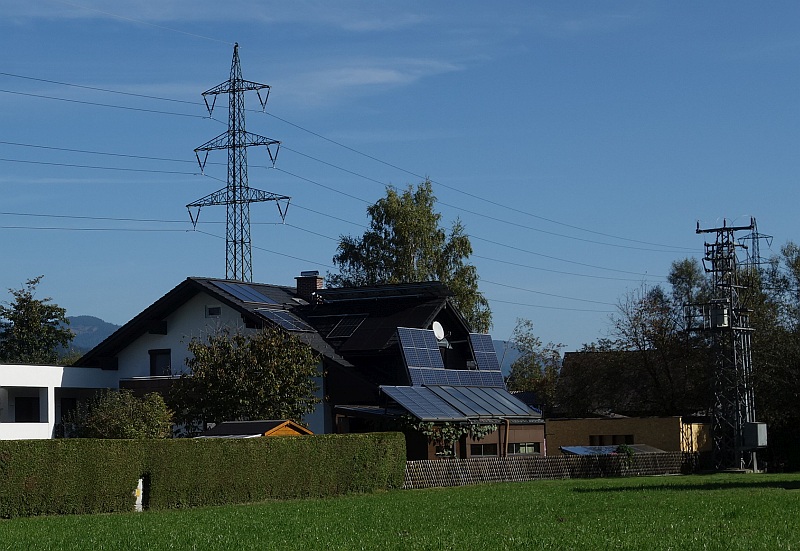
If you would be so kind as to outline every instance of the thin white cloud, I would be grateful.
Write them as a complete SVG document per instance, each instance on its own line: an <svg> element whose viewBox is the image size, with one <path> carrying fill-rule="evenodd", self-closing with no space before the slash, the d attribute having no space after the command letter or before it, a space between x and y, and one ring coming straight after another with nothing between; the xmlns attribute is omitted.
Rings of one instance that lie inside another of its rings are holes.
<svg viewBox="0 0 800 551"><path fill-rule="evenodd" d="M404 28L424 22L427 18L423 15L398 6L363 0L345 3L314 0L284 2L249 0L229 0L222 2L187 0L171 0L167 2L154 2L150 0L41 0L33 2L29 0L4 0L0 16L11 19L100 19L113 18L151 24L163 24L193 22L239 22L277 24L315 24L355 32L374 32Z"/></svg>
<svg viewBox="0 0 800 551"><path fill-rule="evenodd" d="M339 62L338 67L328 67L308 70L285 77L273 79L275 89L292 95L291 103L300 103L311 106L325 105L336 102L347 96L361 96L365 94L377 93L391 87L409 86L426 78L462 70L461 66L453 63L431 59L404 59L355 60Z"/></svg>

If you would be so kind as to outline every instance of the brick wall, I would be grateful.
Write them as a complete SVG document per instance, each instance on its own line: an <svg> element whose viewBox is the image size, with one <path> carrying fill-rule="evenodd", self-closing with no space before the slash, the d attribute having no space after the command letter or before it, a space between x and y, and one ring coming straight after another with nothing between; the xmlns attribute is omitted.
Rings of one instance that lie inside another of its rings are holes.
<svg viewBox="0 0 800 551"><path fill-rule="evenodd" d="M665 451L698 451L689 449L682 441L682 421L680 417L650 417L646 418L626 418L548 419L546 423L547 455L560 455L560 446L568 446L609 445L623 443L646 444ZM621 437L632 436L632 441L612 441L613 436ZM606 441L598 442L591 438L593 436L607 436Z"/></svg>

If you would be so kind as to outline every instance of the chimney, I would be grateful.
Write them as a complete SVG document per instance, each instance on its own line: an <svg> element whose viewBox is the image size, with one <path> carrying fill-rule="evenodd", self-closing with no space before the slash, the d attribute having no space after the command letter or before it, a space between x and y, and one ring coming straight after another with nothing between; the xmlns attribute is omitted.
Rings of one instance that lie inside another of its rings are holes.
<svg viewBox="0 0 800 551"><path fill-rule="evenodd" d="M300 277L295 277L296 281L296 291L298 296L310 303L316 302L317 299L314 296L318 290L323 288L324 278L320 276L318 271L315 270L311 271L302 271Z"/></svg>

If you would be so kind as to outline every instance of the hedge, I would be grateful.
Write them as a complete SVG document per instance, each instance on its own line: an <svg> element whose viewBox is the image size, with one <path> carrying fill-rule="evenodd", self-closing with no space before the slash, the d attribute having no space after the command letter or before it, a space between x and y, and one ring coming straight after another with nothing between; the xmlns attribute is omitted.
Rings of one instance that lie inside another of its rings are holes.
<svg viewBox="0 0 800 551"><path fill-rule="evenodd" d="M0 441L0 518L49 514L81 514L132 511L134 506L133 492L139 478L145 478L145 503L152 509L161 509L251 502L273 499L321 497L402 487L405 467L405 443L401 433L371 433L365 434L238 439L112 440L79 439Z"/></svg>

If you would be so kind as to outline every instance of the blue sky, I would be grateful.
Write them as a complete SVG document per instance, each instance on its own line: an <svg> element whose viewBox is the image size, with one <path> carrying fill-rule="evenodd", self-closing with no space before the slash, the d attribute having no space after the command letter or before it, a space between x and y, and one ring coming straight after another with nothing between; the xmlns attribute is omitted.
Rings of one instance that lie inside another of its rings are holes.
<svg viewBox="0 0 800 551"><path fill-rule="evenodd" d="M762 233L774 236L772 250L800 237L796 222L800 160L800 5L794 2L628 2L361 2L5 0L0 7L0 260L0 289L17 288L27 279L44 273L39 296L50 296L72 315L91 314L121 325L188 276L225 276L224 207L205 208L195 233L184 205L225 186L225 152L212 152L204 176L198 171L192 150L225 130L226 101L208 117L200 94L228 78L234 41L239 43L244 78L272 86L266 113L259 112L255 95L248 96L247 130L283 142L274 170L264 149L250 149L249 186L292 197L285 225L272 202L251 206L254 280L291 285L302 270L330 271L339 235L361 235L367 223L366 207L384 195L385 185L405 186L431 178L445 226L459 217L470 234L483 292L493 306L495 338L507 339L518 317L531 319L540 338L574 348L607 335L609 314L622 296L644 284L662 284L672 261L703 254L703 237L695 234L695 225L746 224L754 216Z"/></svg>

